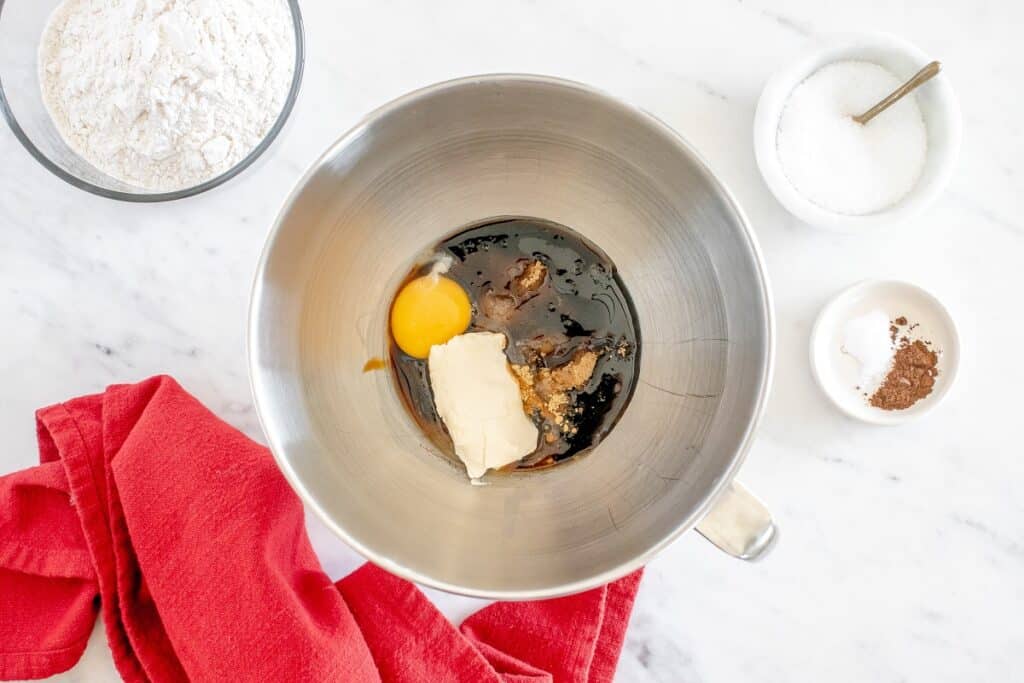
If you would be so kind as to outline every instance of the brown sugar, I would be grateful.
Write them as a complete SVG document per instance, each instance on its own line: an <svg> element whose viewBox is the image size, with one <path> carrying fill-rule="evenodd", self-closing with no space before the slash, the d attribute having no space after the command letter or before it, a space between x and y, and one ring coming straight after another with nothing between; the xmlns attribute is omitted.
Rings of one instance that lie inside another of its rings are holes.
<svg viewBox="0 0 1024 683"><path fill-rule="evenodd" d="M502 330L502 324L511 321L520 307L539 293L547 277L547 267L539 260L519 260L505 271L511 279L505 290L511 293L504 293L490 289L480 299L480 311L483 318L477 322L487 329Z"/></svg>
<svg viewBox="0 0 1024 683"><path fill-rule="evenodd" d="M519 384L521 396L526 412L530 414L539 413L541 417L557 425L563 433L571 435L574 431L571 418L578 412L570 392L582 389L590 380L595 370L599 354L592 350L581 350L576 353L571 360L561 366L552 369L544 368L535 369L528 365L512 365L513 374Z"/></svg>
<svg viewBox="0 0 1024 683"><path fill-rule="evenodd" d="M531 298L539 291L547 276L547 267L539 260L519 261L510 269L512 294L519 305Z"/></svg>
<svg viewBox="0 0 1024 683"><path fill-rule="evenodd" d="M901 347L896 351L891 369L882 384L869 399L870 405L885 410L898 410L907 409L932 392L938 375L938 354L921 340L910 342L905 336L901 341ZM895 323L905 325L907 319L899 318Z"/></svg>
<svg viewBox="0 0 1024 683"><path fill-rule="evenodd" d="M516 345L519 350L528 361L534 364L538 364L542 362L544 358L562 349L565 345L569 343L569 338L565 335L560 333L550 334L545 333L536 336L531 339L518 341Z"/></svg>
<svg viewBox="0 0 1024 683"><path fill-rule="evenodd" d="M499 294L489 290L481 299L480 303L483 315L494 321L503 322L510 320L516 309L516 304L513 297L503 294Z"/></svg>
<svg viewBox="0 0 1024 683"><path fill-rule="evenodd" d="M585 350L576 353L570 361L559 367L552 369L542 368L538 373L536 388L542 394L552 395L582 388L590 380L596 366L598 354L591 350Z"/></svg>

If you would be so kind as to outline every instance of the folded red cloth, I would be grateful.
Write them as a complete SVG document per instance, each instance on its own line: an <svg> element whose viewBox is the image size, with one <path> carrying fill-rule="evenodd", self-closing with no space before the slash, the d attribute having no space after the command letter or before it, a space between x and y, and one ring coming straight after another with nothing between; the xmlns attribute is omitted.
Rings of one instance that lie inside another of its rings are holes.
<svg viewBox="0 0 1024 683"><path fill-rule="evenodd" d="M70 668L82 654L97 613L101 611L116 666L125 681L469 681L474 682L611 681L640 577L639 572L602 588L569 597L535 602L494 604L473 615L458 630L411 584L369 564L334 585L321 569L306 535L302 507L265 449L220 421L169 377L156 377L138 384L114 386L102 394L80 398L37 412L41 465L0 478L0 680L42 678Z"/></svg>

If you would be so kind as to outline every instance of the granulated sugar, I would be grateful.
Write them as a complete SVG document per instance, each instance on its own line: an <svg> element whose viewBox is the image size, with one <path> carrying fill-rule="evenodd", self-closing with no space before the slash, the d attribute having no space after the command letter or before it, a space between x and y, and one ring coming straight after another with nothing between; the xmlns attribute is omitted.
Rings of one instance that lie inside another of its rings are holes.
<svg viewBox="0 0 1024 683"><path fill-rule="evenodd" d="M782 113L777 136L778 155L784 172L797 191L815 204L836 213L860 215L876 212L896 204L916 185L924 168L927 151L927 129L915 96L910 94L863 126L851 117L863 113L899 86L902 80L878 64L859 61L840 61L821 68L794 89Z"/></svg>
<svg viewBox="0 0 1024 683"><path fill-rule="evenodd" d="M174 191L214 178L238 163L262 141L281 113L291 85L295 64L295 42L291 16L285 0L65 0L53 13L43 35L39 51L39 76L44 102L66 144L97 169L124 182L152 191Z"/></svg>

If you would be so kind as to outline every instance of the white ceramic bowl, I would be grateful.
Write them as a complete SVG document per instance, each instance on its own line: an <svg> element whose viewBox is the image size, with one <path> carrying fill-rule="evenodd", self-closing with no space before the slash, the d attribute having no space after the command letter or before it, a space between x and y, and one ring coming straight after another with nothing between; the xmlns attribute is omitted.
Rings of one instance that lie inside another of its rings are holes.
<svg viewBox="0 0 1024 683"><path fill-rule="evenodd" d="M956 164L961 140L961 117L957 99L947 76L943 72L915 91L927 128L928 152L923 173L916 186L898 203L881 211L860 215L843 214L830 211L812 202L798 193L784 173L777 152L777 131L782 112L793 89L817 70L836 61L855 60L872 62L883 66L904 81L933 59L912 44L889 34L874 33L831 36L817 42L798 59L769 79L759 100L754 123L754 143L757 162L765 181L775 196L788 211L807 223L818 227L847 232L894 224L922 211L939 195L946 185Z"/></svg>
<svg viewBox="0 0 1024 683"><path fill-rule="evenodd" d="M945 307L930 293L910 283L898 281L866 280L841 292L823 308L812 329L810 344L810 357L813 375L824 392L840 410L854 418L877 425L896 425L920 417L933 409L946 396L956 377L960 358L959 337L953 319ZM883 310L892 320L905 315L909 323L918 325L911 336L932 342L933 348L939 351L938 374L933 392L906 410L888 411L873 407L856 387L859 380L860 368L857 360L841 351L846 321L875 310Z"/></svg>

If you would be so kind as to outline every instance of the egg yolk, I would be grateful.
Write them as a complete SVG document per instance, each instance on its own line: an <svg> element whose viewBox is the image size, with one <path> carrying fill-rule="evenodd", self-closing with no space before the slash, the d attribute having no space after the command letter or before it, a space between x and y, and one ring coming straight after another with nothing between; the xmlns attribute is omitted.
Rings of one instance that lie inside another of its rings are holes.
<svg viewBox="0 0 1024 683"><path fill-rule="evenodd" d="M394 301L390 321L392 335L399 348L408 355L417 358L427 358L433 345L443 344L466 330L470 324L472 312L469 297L462 287L452 279L433 274L416 278L403 287Z"/></svg>

